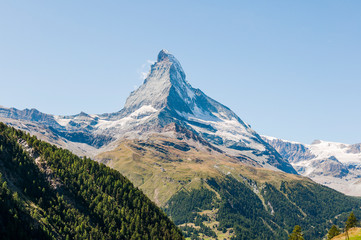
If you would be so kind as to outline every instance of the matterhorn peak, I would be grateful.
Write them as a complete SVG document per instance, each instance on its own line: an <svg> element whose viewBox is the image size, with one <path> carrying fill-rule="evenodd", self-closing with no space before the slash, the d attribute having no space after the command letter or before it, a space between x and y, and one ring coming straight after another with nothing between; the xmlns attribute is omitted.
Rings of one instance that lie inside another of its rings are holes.
<svg viewBox="0 0 361 240"><path fill-rule="evenodd" d="M159 53L157 59L157 61L154 66L159 66L157 67L164 66L169 66L170 70L177 75L178 73L180 76L181 77L177 79L179 80L180 79L185 80L186 76L182 67L180 63L168 50L162 49Z"/></svg>
<svg viewBox="0 0 361 240"><path fill-rule="evenodd" d="M159 53L157 58L157 62L160 62L166 59L169 59L170 54L171 55L168 50L164 49L162 49Z"/></svg>
<svg viewBox="0 0 361 240"><path fill-rule="evenodd" d="M97 115L90 115L83 113L71 116L53 116L40 113L33 110L0 109L0 116L16 119L22 119L35 122L54 128L54 134L58 134L68 140L87 144L93 147L99 147L106 145L113 147L117 140L128 138L145 138L153 134L163 134L168 137L173 134L168 132L170 124L180 126L173 131L184 131L178 129L186 129L191 136L193 134L198 137L192 139L202 144L206 142L229 155L242 161L254 160L254 164L291 173L297 173L290 164L284 160L271 146L264 142L260 136L246 124L233 112L227 107L209 97L200 90L193 88L186 79L186 75L177 59L166 50L161 50L158 55L157 60L151 67L150 72L142 85L130 94L123 109L116 113Z"/></svg>
<svg viewBox="0 0 361 240"><path fill-rule="evenodd" d="M186 81L186 76L178 60L166 50L162 49L158 55L157 62L151 66L150 72L142 85L129 96L124 107L127 111L134 111L144 106L151 106L156 109L161 109L169 105L169 97L174 94L176 99L172 98L178 104L184 100L190 98L186 92L190 92L191 86Z"/></svg>

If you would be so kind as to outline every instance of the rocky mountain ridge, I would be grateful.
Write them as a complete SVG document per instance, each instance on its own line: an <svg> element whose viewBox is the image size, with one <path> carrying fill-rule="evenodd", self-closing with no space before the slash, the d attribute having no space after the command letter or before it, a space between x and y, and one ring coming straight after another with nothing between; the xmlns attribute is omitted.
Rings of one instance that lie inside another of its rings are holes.
<svg viewBox="0 0 361 240"><path fill-rule="evenodd" d="M71 116L55 116L42 113L34 109L19 110L12 108L0 108L0 120L19 128L27 130L24 126L24 121L33 124L40 124L37 127L46 129L59 139L49 139L57 145L60 138L72 150L89 156L93 156L116 147L118 141L122 139L145 139L155 133L161 133L170 124L175 124L182 128L188 129L198 136L201 142L206 141L211 146L241 161L246 158L253 160L253 165L292 173L297 173L290 164L286 161L247 124L242 121L237 115L228 108L204 94L201 90L193 88L188 82L185 74L178 60L166 50L161 50L156 61L151 67L149 75L141 86L130 94L123 109L115 113L98 115L82 113Z"/></svg>
<svg viewBox="0 0 361 240"><path fill-rule="evenodd" d="M304 144L275 138L266 136L263 136L263 139L273 146L283 157L289 161L299 174L310 178L319 183L330 187L349 195L361 196L361 157L360 144L348 144L331 142L316 140L311 144Z"/></svg>

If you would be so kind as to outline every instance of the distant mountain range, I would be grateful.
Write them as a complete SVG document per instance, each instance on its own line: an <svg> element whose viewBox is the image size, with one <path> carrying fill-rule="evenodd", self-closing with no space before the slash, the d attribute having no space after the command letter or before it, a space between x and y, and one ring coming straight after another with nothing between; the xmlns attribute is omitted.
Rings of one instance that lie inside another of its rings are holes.
<svg viewBox="0 0 361 240"><path fill-rule="evenodd" d="M309 174L308 170L295 163L299 160L309 161L317 156L305 145L285 147L281 140L275 140L268 137L262 137L228 108L204 94L201 90L193 88L186 80L186 76L178 60L171 54L163 49L158 55L157 61L152 65L149 74L142 85L130 94L123 109L118 112L102 114L90 114L82 113L71 116L56 116L42 113L34 109L19 110L12 108L0 107L0 121L35 135L41 139L70 150L80 156L85 155L117 170L128 178L169 215L176 224L181 227L186 236L216 237L242 239L286 239L296 223L305 227L305 236L311 239L321 239L333 222L337 224L352 210L358 211L361 204L359 200L322 186L298 174ZM337 175L334 167L324 168L328 170L333 169L335 173L334 179L342 178L347 173L343 170ZM290 156L300 157L295 162Z"/></svg>
<svg viewBox="0 0 361 240"><path fill-rule="evenodd" d="M283 140L271 137L263 136L263 139L274 147L297 171L301 175L309 177L315 181L349 195L357 196L361 196L361 144L346 144L316 140L311 144L305 144Z"/></svg>

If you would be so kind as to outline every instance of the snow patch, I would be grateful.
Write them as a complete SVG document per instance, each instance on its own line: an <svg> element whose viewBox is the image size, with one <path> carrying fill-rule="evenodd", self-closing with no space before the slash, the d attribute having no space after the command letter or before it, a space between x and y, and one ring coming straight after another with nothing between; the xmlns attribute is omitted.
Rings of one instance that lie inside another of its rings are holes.
<svg viewBox="0 0 361 240"><path fill-rule="evenodd" d="M54 116L55 121L60 125L64 127L68 125L68 123L73 119L67 118L65 118L61 116Z"/></svg>
<svg viewBox="0 0 361 240"><path fill-rule="evenodd" d="M153 107L149 105L145 105L147 106L143 106L132 113L128 116L115 121L113 120L109 120L101 119L96 126L99 129L121 128L124 128L131 125L140 124L150 118L154 113L158 111Z"/></svg>
<svg viewBox="0 0 361 240"><path fill-rule="evenodd" d="M349 164L356 163L361 164L361 153L348 153L347 151L350 149L351 145L347 144L340 143L334 142L318 141L317 144L306 145L314 155L316 155L318 159L328 158L332 156L336 157L341 163L345 164Z"/></svg>

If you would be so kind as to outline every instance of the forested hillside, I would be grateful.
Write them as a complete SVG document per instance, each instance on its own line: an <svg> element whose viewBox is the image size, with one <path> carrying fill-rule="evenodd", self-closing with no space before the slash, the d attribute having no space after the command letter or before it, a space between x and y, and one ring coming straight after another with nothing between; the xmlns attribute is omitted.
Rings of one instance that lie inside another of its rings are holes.
<svg viewBox="0 0 361 240"><path fill-rule="evenodd" d="M176 224L181 225L187 236L195 236L195 230L184 224L194 223L199 227L197 233L204 233L208 236L213 236L211 232L217 230L225 233L230 231L235 233L233 239L287 239L295 225L301 225L306 239L322 239L326 235L329 228L334 224L342 226L350 212L354 209L356 216L361 216L360 208L361 204L360 199L346 196L336 191L309 181L284 181L277 187L272 184L266 183L261 186L257 182L249 180L243 182L237 181L232 175L224 178L216 178L205 181L201 189L189 191L183 190L173 196L166 207L166 211L172 218ZM216 223L216 228L212 226Z"/></svg>
<svg viewBox="0 0 361 240"><path fill-rule="evenodd" d="M121 143L118 148L98 156L103 161L126 176L139 187L154 201L161 206L174 222L181 227L186 237L201 238L205 235L209 238L216 235L221 239L286 239L296 225L300 225L306 239L322 239L333 224L341 226L352 210L357 217L361 217L361 199L348 196L329 188L316 183L308 178L297 175L239 164L236 160L227 158L223 155L184 147L188 143L183 140L154 136L146 142L133 140Z"/></svg>
<svg viewBox="0 0 361 240"><path fill-rule="evenodd" d="M45 142L40 141L30 135L0 123L0 170L1 174L0 191L0 233L1 239L183 239L180 231L169 219L164 213L127 179L117 171L84 157L80 158L67 150L60 149Z"/></svg>
<svg viewBox="0 0 361 240"><path fill-rule="evenodd" d="M288 235L295 225L301 225L306 239L321 239L326 235L329 228L334 224L341 226L353 208L357 215L361 217L361 201L356 198L346 196L333 190L311 182L303 181L284 181L279 185L280 189L272 184L267 183L260 185L256 182L251 180L240 182L232 176L221 178L208 179L199 190L182 190L171 198L165 209L176 224L180 225L186 236L200 236L204 234L211 237L216 231L218 236L223 233L232 233L234 239L288 239ZM196 223L197 232L190 223Z"/></svg>
<svg viewBox="0 0 361 240"><path fill-rule="evenodd" d="M25 133L0 123L0 171L1 175L0 190L0 235L5 239L183 239L181 232L158 207L119 172L85 157L80 158L67 150L60 149ZM216 159L218 172L210 171L208 165L212 166L216 163L206 156L198 155L197 162L174 161L170 150L162 161L158 152L150 159L142 157L147 150L142 149L143 155L137 149L138 157L132 162L149 165L132 169L143 171L152 169L148 166L163 167L159 173L164 175L159 182L152 182L153 188L165 183L162 179L167 179L164 191L158 193L158 199L171 190L174 184L178 182L182 186L162 206L176 224L180 225L186 236L194 239L222 237L228 239L287 239L294 226L301 225L306 239L322 239L333 224L341 225L352 210L359 218L361 203L360 199L347 196L302 177L248 166L240 166ZM126 169L116 168L121 171L129 171L129 163ZM187 171L181 171L182 165ZM123 155L124 160L129 159Z"/></svg>

